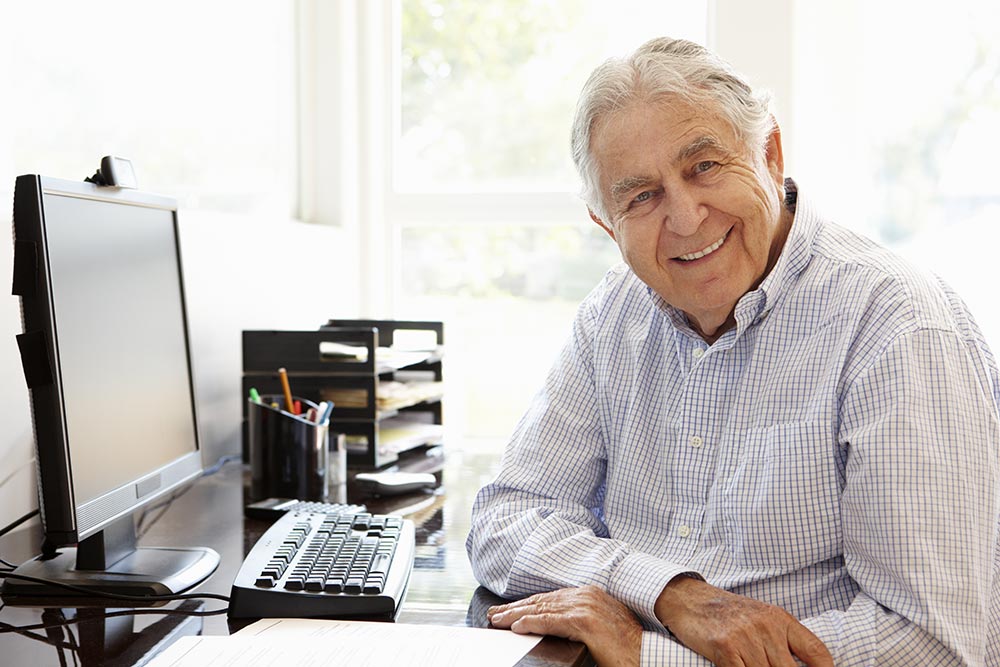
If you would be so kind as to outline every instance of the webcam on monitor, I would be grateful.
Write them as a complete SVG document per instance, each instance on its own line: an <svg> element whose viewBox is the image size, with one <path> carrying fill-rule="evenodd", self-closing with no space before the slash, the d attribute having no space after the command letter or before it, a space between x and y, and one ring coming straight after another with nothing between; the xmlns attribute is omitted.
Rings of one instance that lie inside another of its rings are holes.
<svg viewBox="0 0 1000 667"><path fill-rule="evenodd" d="M134 168L130 159L118 156L104 156L101 160L101 165L94 175L85 179L88 182L101 186L107 186L133 189L137 189L137 180Z"/></svg>

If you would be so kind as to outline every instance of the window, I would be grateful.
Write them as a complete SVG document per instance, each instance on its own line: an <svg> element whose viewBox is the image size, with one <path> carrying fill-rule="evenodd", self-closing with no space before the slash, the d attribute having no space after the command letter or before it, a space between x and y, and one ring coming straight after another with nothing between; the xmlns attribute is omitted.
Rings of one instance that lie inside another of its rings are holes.
<svg viewBox="0 0 1000 667"><path fill-rule="evenodd" d="M508 0L486 3L463 0L403 0L400 7L398 115L394 165L395 192L575 192L578 180L568 152L569 126L576 99L587 76L602 58L626 54L647 38L658 36L669 26L671 35L706 41L707 2L674 3L618 2L611 12L606 4L579 0Z"/></svg>
<svg viewBox="0 0 1000 667"><path fill-rule="evenodd" d="M602 3L579 0L390 0L350 3L340 3L359 30L340 32L341 100L360 100L356 106L342 110L339 155L349 156L339 180L346 221L356 220L364 315L444 319L449 332L447 425L466 446L478 437L494 446L509 434L565 338L577 303L618 257L616 246L588 219L568 153L568 132L576 96L590 70L606 56L624 54L648 38L666 34L706 43L756 83L772 89L785 144L787 172L834 218L895 247L941 273L966 297L995 348L1000 349L1000 309L993 307L984 274L999 233L994 231L1000 191L986 158L1000 152L1000 106L994 82L1000 78L1000 48L989 39L998 11L990 0L961 0L941 8L915 7L901 0L813 3L800 0ZM898 26L887 39L884 26Z"/></svg>
<svg viewBox="0 0 1000 667"><path fill-rule="evenodd" d="M153 4L114 0L97 4L64 0L41 3L7 3L0 12L7 70L0 70L0 84L6 92L1 118L0 147L6 158L0 178L10 188L17 174L36 173L74 180L94 174L103 155L118 154L132 159L141 188L179 197L183 207L290 216L294 213L295 156L294 4L258 0L209 2L186 0Z"/></svg>
<svg viewBox="0 0 1000 667"><path fill-rule="evenodd" d="M647 39L665 34L706 43L708 2L664 3L618 2L611 12L606 4L576 0L509 0L487 3L465 0L403 0L397 6L394 55L398 69L393 108L390 182L386 184L391 243L397 254L390 266L393 313L403 318L440 318L446 322L448 395L446 425L469 448L479 441L492 449L510 433L570 331L571 320L580 301L620 257L616 246L589 218L584 204L575 196L580 184L569 154L570 125L577 96L591 70L604 58L626 54Z"/></svg>
<svg viewBox="0 0 1000 667"><path fill-rule="evenodd" d="M966 299L995 351L1000 350L1000 312L994 298L994 250L1000 243L1000 182L995 178L994 158L1000 151L1000 47L995 38L995 26L1000 24L1000 6L989 0L960 0L944 5L914 5L903 0L852 1L829 4L797 2L794 46L799 75L794 82L793 121L796 132L793 175L822 200L823 208L841 221L894 248L944 277ZM884 26L900 26L887 39Z"/></svg>

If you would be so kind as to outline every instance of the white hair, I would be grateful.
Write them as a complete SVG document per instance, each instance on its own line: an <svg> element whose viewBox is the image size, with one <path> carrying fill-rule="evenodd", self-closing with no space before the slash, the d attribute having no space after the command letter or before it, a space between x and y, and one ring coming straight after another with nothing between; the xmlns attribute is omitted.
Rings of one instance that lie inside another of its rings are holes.
<svg viewBox="0 0 1000 667"><path fill-rule="evenodd" d="M730 124L737 136L757 157L761 156L774 126L774 121L769 109L770 96L765 92L755 92L745 80L724 61L702 46L686 40L662 37L647 41L629 57L609 59L593 71L582 90L577 104L572 130L571 145L572 157L583 182L582 197L593 212L605 222L612 222L604 205L597 168L591 152L591 137L594 126L600 120L638 101L654 102L669 98L678 99L698 107L707 107Z"/></svg>

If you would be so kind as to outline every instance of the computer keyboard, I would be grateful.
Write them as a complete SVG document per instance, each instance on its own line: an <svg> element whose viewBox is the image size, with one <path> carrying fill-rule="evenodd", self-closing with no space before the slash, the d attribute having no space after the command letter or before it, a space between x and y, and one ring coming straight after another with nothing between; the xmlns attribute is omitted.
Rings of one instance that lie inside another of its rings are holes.
<svg viewBox="0 0 1000 667"><path fill-rule="evenodd" d="M244 506L244 516L248 518L273 521L287 512L295 512L293 511L320 513L345 513L354 514L366 512L366 505L335 503L327 503L316 501L304 501L295 499L279 498L270 498Z"/></svg>
<svg viewBox="0 0 1000 667"><path fill-rule="evenodd" d="M246 557L232 586L228 615L232 618L304 617L313 618L376 618L390 620L395 617L404 598L413 564L415 547L413 522L396 517L364 513L350 514L331 514L307 512L286 512L263 534Z"/></svg>

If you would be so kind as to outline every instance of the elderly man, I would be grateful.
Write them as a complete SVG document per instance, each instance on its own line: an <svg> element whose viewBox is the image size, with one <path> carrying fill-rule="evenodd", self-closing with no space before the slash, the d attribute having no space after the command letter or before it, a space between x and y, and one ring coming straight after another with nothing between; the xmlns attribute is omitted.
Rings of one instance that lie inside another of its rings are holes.
<svg viewBox="0 0 1000 667"><path fill-rule="evenodd" d="M573 152L592 217L619 245L625 265L613 269L580 306L570 339L508 445L498 477L477 496L467 548L478 580L502 597L524 599L491 609L491 623L517 631L560 635L586 642L599 664L722 665L893 665L1000 665L998 523L1000 512L1000 388L996 363L969 311L949 287L873 243L826 220L784 175L780 132L764 100L724 63L697 44L657 38L626 59L609 61L595 71L582 92L573 127Z"/></svg>

